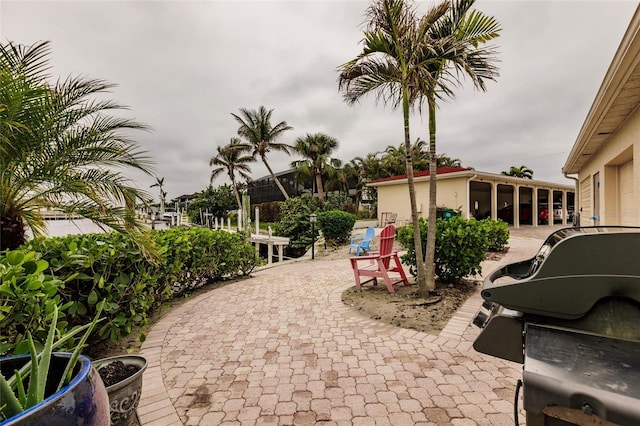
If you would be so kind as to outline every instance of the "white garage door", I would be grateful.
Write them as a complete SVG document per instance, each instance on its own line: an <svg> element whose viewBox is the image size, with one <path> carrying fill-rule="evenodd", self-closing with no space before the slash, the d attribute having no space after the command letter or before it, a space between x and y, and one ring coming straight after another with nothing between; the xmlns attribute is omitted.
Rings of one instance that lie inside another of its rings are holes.
<svg viewBox="0 0 640 426"><path fill-rule="evenodd" d="M637 207L634 202L634 197L633 160L619 166L619 187L620 225L637 225L635 217L638 214Z"/></svg>

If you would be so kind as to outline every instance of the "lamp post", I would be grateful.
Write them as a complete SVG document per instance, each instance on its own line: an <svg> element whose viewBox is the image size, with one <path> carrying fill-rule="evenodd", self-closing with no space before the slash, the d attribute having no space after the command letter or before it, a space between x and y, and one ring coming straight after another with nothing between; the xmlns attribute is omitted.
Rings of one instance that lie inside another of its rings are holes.
<svg viewBox="0 0 640 426"><path fill-rule="evenodd" d="M310 217L309 217L311 225L312 241L312 260L314 260L315 256L315 224L317 221L317 214L310 214Z"/></svg>

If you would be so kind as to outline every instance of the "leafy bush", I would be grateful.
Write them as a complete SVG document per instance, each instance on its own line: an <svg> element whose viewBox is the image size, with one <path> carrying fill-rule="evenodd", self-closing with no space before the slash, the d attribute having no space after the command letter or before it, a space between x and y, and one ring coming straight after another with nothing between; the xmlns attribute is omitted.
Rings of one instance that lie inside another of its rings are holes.
<svg viewBox="0 0 640 426"><path fill-rule="evenodd" d="M189 218L193 224L201 224L201 214L207 213L214 215L209 220L213 222L213 218L226 218L229 212L239 209L233 190L230 185L223 185L215 189L211 186L196 194L196 197L190 203L188 209Z"/></svg>
<svg viewBox="0 0 640 426"><path fill-rule="evenodd" d="M66 284L58 288L58 294L65 307L67 320L73 325L87 323L95 313L96 306L99 300L105 300L104 315L106 319L98 330L99 339L114 341L129 334L135 327L146 323L150 313L164 301L200 286L207 282L229 276L246 275L261 262L253 247L239 234L193 227L189 228L175 228L159 231L151 231L150 235L155 241L161 259L156 262L151 262L145 258L139 248L123 235L118 233L70 235L71 236L33 240L27 248L41 253L42 259L47 261L52 270Z"/></svg>
<svg viewBox="0 0 640 426"><path fill-rule="evenodd" d="M58 291L63 285L62 281L48 274L49 263L38 259L34 251L19 250L0 252L0 329L2 333L0 339L0 355L11 353L23 353L28 351L27 343L27 331L31 333L35 342L40 348L46 339L49 325L57 305L61 319L67 306L63 307ZM59 334L65 334L67 327L67 321L58 321L57 326Z"/></svg>
<svg viewBox="0 0 640 426"><path fill-rule="evenodd" d="M290 247L303 248L310 247L313 241L311 234L311 227L309 219L309 215L313 213L318 213L321 209L321 204L318 199L308 194L289 199L280 203L280 210L281 220L275 223L275 231L277 235L290 238Z"/></svg>
<svg viewBox="0 0 640 426"><path fill-rule="evenodd" d="M354 214L356 213L356 207L352 200L347 195L343 194L328 194L324 202L324 210L327 211L335 210L339 210Z"/></svg>
<svg viewBox="0 0 640 426"><path fill-rule="evenodd" d="M480 273L481 269L480 263L485 259L485 255L488 245L486 233L479 222L473 219L468 220L455 216L448 220L438 219L436 225L435 273L441 282L459 282L463 277ZM408 251L402 258L403 263L408 264L412 275L417 275L412 225L408 225L398 229L398 240ZM427 220L420 218L420 231L424 253L426 250Z"/></svg>
<svg viewBox="0 0 640 426"><path fill-rule="evenodd" d="M318 224L326 240L338 244L343 244L348 242L355 222L355 216L352 214L344 211L336 210L321 212L318 216Z"/></svg>
<svg viewBox="0 0 640 426"><path fill-rule="evenodd" d="M65 286L59 290L59 294L64 302L70 304L66 312L69 323L73 325L81 325L90 321L95 314L98 301L105 299L104 313L105 319L98 331L99 339L114 341L130 333L134 327L146 324L149 313L163 301L172 297L166 280L158 279L158 265L147 260L138 246L121 233L113 232L102 234L85 234L34 240L28 245L29 249L40 252L42 258L48 262L54 274L65 282Z"/></svg>
<svg viewBox="0 0 640 426"><path fill-rule="evenodd" d="M486 234L488 242L488 251L497 252L503 252L510 235L507 222L499 220L485 219L480 221L481 226Z"/></svg>
<svg viewBox="0 0 640 426"><path fill-rule="evenodd" d="M436 232L438 236L436 244L436 274L442 282L459 282L461 278L470 275L475 275L481 273L480 263L487 258L485 254L488 246L487 237L479 221L473 219L467 220L456 215L448 220L438 220Z"/></svg>

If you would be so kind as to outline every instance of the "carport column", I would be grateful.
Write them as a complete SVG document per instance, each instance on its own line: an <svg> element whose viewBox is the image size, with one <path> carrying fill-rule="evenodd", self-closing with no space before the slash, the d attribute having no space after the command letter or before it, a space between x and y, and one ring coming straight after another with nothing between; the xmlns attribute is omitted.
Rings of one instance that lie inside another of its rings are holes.
<svg viewBox="0 0 640 426"><path fill-rule="evenodd" d="M497 184L494 180L491 183L491 218L496 221L498 217L497 214L498 207L497 206L497 201L498 197L497 192Z"/></svg>
<svg viewBox="0 0 640 426"><path fill-rule="evenodd" d="M563 189L562 194L562 223L563 225L567 225L568 221L567 195L567 191Z"/></svg>
<svg viewBox="0 0 640 426"><path fill-rule="evenodd" d="M513 217L514 223L514 228L519 228L520 226L519 220L520 218L520 206L519 187L516 183L516 185L514 185L514 218Z"/></svg>
<svg viewBox="0 0 640 426"><path fill-rule="evenodd" d="M532 226L537 227L538 227L539 216L538 211L538 187L534 185L532 191L532 197L531 218Z"/></svg>

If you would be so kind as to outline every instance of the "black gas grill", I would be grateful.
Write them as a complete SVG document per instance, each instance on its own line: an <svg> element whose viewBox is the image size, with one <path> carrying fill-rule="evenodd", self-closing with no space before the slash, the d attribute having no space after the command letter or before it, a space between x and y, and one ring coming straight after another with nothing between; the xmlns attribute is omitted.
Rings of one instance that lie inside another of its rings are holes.
<svg viewBox="0 0 640 426"><path fill-rule="evenodd" d="M480 352L524 364L523 379L524 405L529 426L548 425L615 424L640 426L640 227L583 227L562 229L550 235L533 258L508 265L493 272L484 282L481 296L486 300L473 322L483 330L474 342L474 348Z"/></svg>

